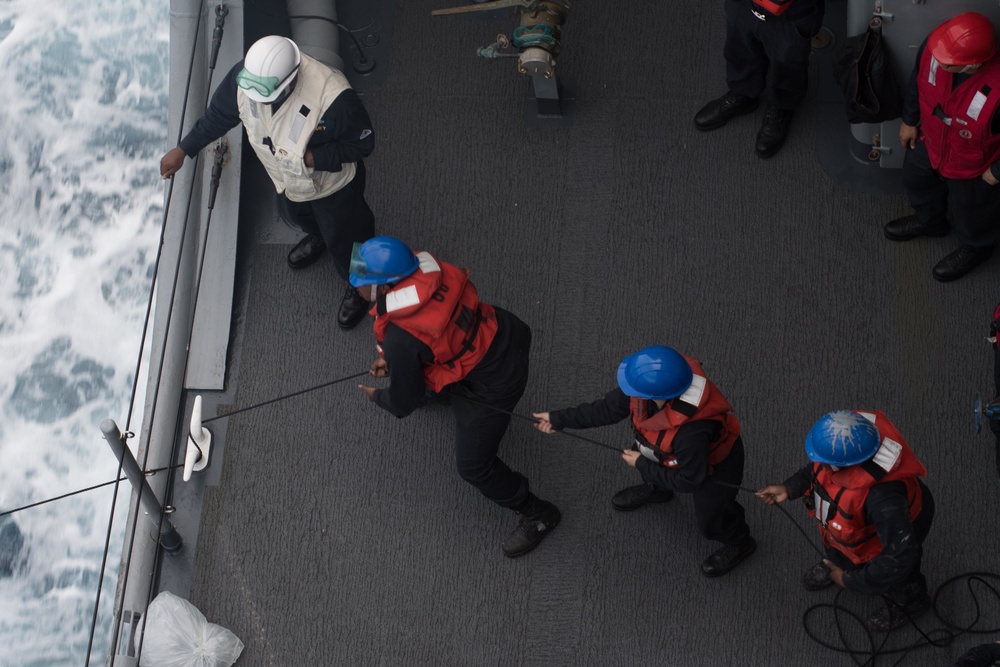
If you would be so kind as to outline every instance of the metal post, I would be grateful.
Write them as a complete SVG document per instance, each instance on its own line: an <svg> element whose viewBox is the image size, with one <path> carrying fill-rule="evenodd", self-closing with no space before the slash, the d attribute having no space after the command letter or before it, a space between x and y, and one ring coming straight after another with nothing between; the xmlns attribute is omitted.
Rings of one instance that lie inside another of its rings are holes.
<svg viewBox="0 0 1000 667"><path fill-rule="evenodd" d="M168 555L175 555L183 549L182 539L170 521L166 517L145 476L141 471L131 451L126 445L123 435L114 420L106 419L101 422L100 426L105 438L113 450L134 490L138 492L141 505L154 524L159 526L159 544Z"/></svg>

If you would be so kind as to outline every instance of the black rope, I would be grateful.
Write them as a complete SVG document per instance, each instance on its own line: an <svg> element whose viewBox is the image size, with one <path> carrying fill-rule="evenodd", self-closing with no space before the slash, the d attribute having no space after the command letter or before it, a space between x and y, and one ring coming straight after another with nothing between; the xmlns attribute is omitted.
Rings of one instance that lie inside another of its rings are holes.
<svg viewBox="0 0 1000 667"><path fill-rule="evenodd" d="M9 515L63 499L114 484L127 480L127 477L119 477L115 479L71 492L6 511L0 512L0 517ZM183 466L185 464L175 464L175 465L163 467L145 471L144 475L152 476L160 472Z"/></svg>
<svg viewBox="0 0 1000 667"><path fill-rule="evenodd" d="M1000 591L986 580L1000 581L1000 575L988 572L969 572L952 577L941 584L934 595L932 606L935 615L946 627L933 629L926 633L902 610L910 622L922 636L921 640L910 645L886 649L888 633L878 647L866 622L860 616L840 606L839 599L843 591L838 592L833 603L821 603L808 608L803 616L803 626L808 636L818 644L832 651L849 654L855 663L862 666L873 665L879 656L900 655L892 665L900 665L907 656L915 650L929 646L946 647L965 634L995 634L1000 632L1000 627L976 629L982 617L982 609L979 596L972 584L980 584L1000 602ZM948 620L940 611L939 598L947 588L963 580L975 607L975 617L968 625L962 626ZM809 626L809 618L822 609L833 609L841 646L833 645L822 638ZM861 628L872 650L866 650L849 647L841 621L841 614L852 618ZM857 656L869 656L866 661L860 662Z"/></svg>
<svg viewBox="0 0 1000 667"><path fill-rule="evenodd" d="M225 418L294 397L336 384L360 377L366 375L370 375L368 370L334 380L289 394L255 404L213 417L201 420L203 424L212 422L220 419Z"/></svg>
<svg viewBox="0 0 1000 667"><path fill-rule="evenodd" d="M452 396L477 404L518 419L535 424L539 423L543 420L533 417L523 415L497 407L479 398L469 395L469 390L463 388L462 393L452 391ZM587 442L603 448L621 453L623 449L579 434L564 430L558 430L557 432L573 438Z"/></svg>

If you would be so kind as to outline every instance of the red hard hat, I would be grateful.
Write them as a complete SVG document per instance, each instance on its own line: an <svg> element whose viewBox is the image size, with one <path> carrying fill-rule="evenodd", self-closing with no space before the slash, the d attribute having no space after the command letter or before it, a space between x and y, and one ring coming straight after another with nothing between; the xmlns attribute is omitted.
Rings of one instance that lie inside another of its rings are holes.
<svg viewBox="0 0 1000 667"><path fill-rule="evenodd" d="M952 18L938 26L929 36L927 46L936 60L943 65L971 65L984 63L994 57L997 51L997 41L995 29L991 21L983 15L975 12L966 12Z"/></svg>

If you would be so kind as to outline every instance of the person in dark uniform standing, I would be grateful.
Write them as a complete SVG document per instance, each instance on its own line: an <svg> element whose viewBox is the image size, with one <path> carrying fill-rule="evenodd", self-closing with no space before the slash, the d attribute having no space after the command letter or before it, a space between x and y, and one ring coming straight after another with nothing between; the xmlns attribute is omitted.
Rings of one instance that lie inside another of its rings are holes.
<svg viewBox="0 0 1000 667"><path fill-rule="evenodd" d="M629 418L635 439L634 447L623 452L622 459L641 474L643 483L625 489L612 496L612 508L621 511L631 511L648 504L669 502L675 493L692 493L698 526L702 536L724 544L701 564L704 576L713 577L727 573L755 551L756 545L745 520L743 508L735 499L744 471L744 452L739 423L730 405L714 384L707 379L699 363L667 346L649 346L627 357L621 362L617 374L618 386L599 400L560 410L534 413L537 428L547 435L564 428L589 428L616 423Z"/></svg>
<svg viewBox="0 0 1000 667"><path fill-rule="evenodd" d="M721 127L734 117L757 110L762 95L767 95L765 115L757 135L755 149L758 156L765 159L775 155L785 142L794 113L804 99L807 90L809 58L812 38L821 28L825 10L824 0L722 0L725 6L726 34L724 49L728 90L723 96L710 102L697 112L694 121L698 130L711 131Z"/></svg>
<svg viewBox="0 0 1000 667"><path fill-rule="evenodd" d="M920 478L927 472L896 428L881 411L870 412L842 410L825 414L811 429L806 438L805 449L811 462L782 483L765 486L755 494L763 503L772 505L803 496L810 515L817 519L827 558L807 570L802 579L806 590L819 590L834 584L861 593L882 596L886 603L866 620L872 630L888 632L931 606L925 578L921 571L922 545L927 536L934 514L934 499Z"/></svg>
<svg viewBox="0 0 1000 667"><path fill-rule="evenodd" d="M513 411L524 392L528 377L531 329L512 313L480 301L466 270L439 260L427 252L414 253L402 241L383 235L356 247L352 260L350 282L376 304L370 313L375 317L374 329L381 356L370 367L371 376L392 378L385 390L359 385L371 401L398 417L406 417L423 403L427 391L449 394L456 419L455 457L460 476L479 490L486 498L521 515L521 521L501 545L506 557L519 557L534 549L558 525L561 515L557 507L531 493L527 479L507 466L497 455Z"/></svg>
<svg viewBox="0 0 1000 667"><path fill-rule="evenodd" d="M949 215L960 246L933 266L933 278L943 282L958 279L991 257L1000 232L1000 117L1000 66L995 29L988 17L969 11L938 25L920 47L904 98L900 139L904 148L903 183L914 214L885 223L884 235L892 241L906 241L921 236L941 237L950 234Z"/></svg>
<svg viewBox="0 0 1000 667"><path fill-rule="evenodd" d="M180 142L160 159L161 176L168 179L182 167L186 157L192 157L242 122L251 145L272 180L277 191L279 208L289 212L285 217L307 234L288 254L288 264L295 270L311 265L330 248L339 275L346 280L353 243L370 239L374 233L374 216L364 197L366 174L363 158L373 151L374 138L368 113L343 74L301 52L292 40L272 34L253 43L244 60L232 67L214 93L208 110ZM364 317L369 305L349 284L340 303L337 321L342 329L354 328Z"/></svg>

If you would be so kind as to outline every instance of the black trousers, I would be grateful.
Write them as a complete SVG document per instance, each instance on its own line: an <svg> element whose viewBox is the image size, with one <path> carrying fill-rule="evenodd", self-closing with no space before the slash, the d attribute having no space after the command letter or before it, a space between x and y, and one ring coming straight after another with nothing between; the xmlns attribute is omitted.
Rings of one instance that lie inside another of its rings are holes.
<svg viewBox="0 0 1000 667"><path fill-rule="evenodd" d="M893 585L886 591L885 596L899 605L905 605L921 600L927 593L926 579L921 571L922 551L922 545L928 534L935 512L935 504L933 496L927 487L921 484L923 490L922 511L913 522L914 533L918 544L918 557L914 568L904 580ZM864 565L855 565L845 554L834 548L829 546L825 548L828 559L841 568L848 571L860 569Z"/></svg>
<svg viewBox="0 0 1000 667"><path fill-rule="evenodd" d="M1000 185L991 186L980 177L968 179L950 179L942 177L931 165L925 143L921 139L915 148L906 150L903 167L903 181L905 190L918 218L924 222L950 219L957 239L964 245L977 246L992 246L1000 236Z"/></svg>
<svg viewBox="0 0 1000 667"><path fill-rule="evenodd" d="M693 494L693 503L697 523L700 533L708 539L721 542L726 545L739 544L751 534L746 522L744 509L736 500L738 489L733 487L742 484L743 479L745 455L742 439L738 438L727 458L715 467L706 484L698 491ZM724 486L713 482L721 482L731 486Z"/></svg>
<svg viewBox="0 0 1000 667"><path fill-rule="evenodd" d="M726 62L726 79L730 90L737 94L757 98L767 89L769 102L780 109L791 110L796 109L805 97L808 84L808 73L811 38L820 30L825 10L824 0L795 0L790 8L778 16L767 15L749 0L724 0L726 19L726 36L724 46L724 55ZM757 14L767 17L761 21Z"/></svg>
<svg viewBox="0 0 1000 667"><path fill-rule="evenodd" d="M498 449L510 422L511 416L463 398L467 396L507 411L513 411L524 392L528 378L531 329L515 316L510 318L515 323L503 366L487 380L463 381L453 387L451 400L456 420L455 456L458 471L463 479L474 486L487 498L503 507L513 508L519 506L527 499L529 492L528 480L521 474L512 470L498 456Z"/></svg>
<svg viewBox="0 0 1000 667"><path fill-rule="evenodd" d="M284 203L290 213L289 222L305 233L321 235L333 257L338 274L346 280L349 274L350 259L354 243L363 243L374 236L374 216L364 197L367 170L360 159L356 164L355 177L341 189L323 198L305 202L292 202L286 198Z"/></svg>
<svg viewBox="0 0 1000 667"><path fill-rule="evenodd" d="M727 458L717 465L702 488L692 494L696 522L701 535L708 539L721 542L726 545L739 544L751 534L746 522L744 508L735 500L743 479L745 455L742 439L738 438Z"/></svg>

